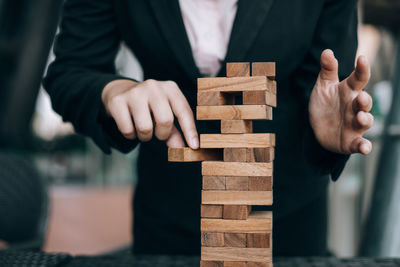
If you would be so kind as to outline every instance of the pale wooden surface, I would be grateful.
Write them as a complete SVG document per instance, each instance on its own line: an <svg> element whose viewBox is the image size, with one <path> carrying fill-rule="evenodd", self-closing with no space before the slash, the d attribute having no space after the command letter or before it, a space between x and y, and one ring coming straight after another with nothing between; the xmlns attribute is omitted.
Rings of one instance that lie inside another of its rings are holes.
<svg viewBox="0 0 400 267"><path fill-rule="evenodd" d="M208 149L200 149L194 150L188 147L183 147L181 148L168 148L168 161L173 162L192 162L208 160L221 160L222 158L222 150Z"/></svg>
<svg viewBox="0 0 400 267"><path fill-rule="evenodd" d="M196 119L199 120L250 120L248 119L257 120L272 120L272 108L268 106L264 105L229 105L225 106L197 106L196 113Z"/></svg>
<svg viewBox="0 0 400 267"><path fill-rule="evenodd" d="M253 124L251 120L222 120L221 123L221 133L251 133L253 130Z"/></svg>
<svg viewBox="0 0 400 267"><path fill-rule="evenodd" d="M253 62L251 67L252 69L252 76L266 76L271 79L275 79L275 73L276 75L275 66L275 62Z"/></svg>
<svg viewBox="0 0 400 267"><path fill-rule="evenodd" d="M131 229L132 221L131 217L132 211L131 204L132 190L129 186L121 188L104 188L52 187L49 192L51 204L50 211L50 216L46 243L44 249L47 252L62 252L74 255L80 254L93 255L104 253L132 243Z"/></svg>
<svg viewBox="0 0 400 267"><path fill-rule="evenodd" d="M250 63L246 62L230 62L226 64L226 76L229 77L249 77L250 75Z"/></svg>
<svg viewBox="0 0 400 267"><path fill-rule="evenodd" d="M208 191L202 190L202 204L214 204L235 205L272 205L272 191Z"/></svg>
<svg viewBox="0 0 400 267"><path fill-rule="evenodd" d="M272 176L272 163L252 162L253 163L233 162L206 161L202 161L202 175L211 176Z"/></svg>
<svg viewBox="0 0 400 267"><path fill-rule="evenodd" d="M275 145L275 141L274 134L262 133L249 133L247 134L200 134L200 147L203 148L255 148L260 148L271 147ZM242 154L239 150L238 155ZM246 149L242 151L246 153Z"/></svg>
<svg viewBox="0 0 400 267"><path fill-rule="evenodd" d="M198 87L198 91L207 91L230 92L255 91L266 90L270 90L272 83L268 83L268 79L264 76L259 76L255 77L234 77L228 78L224 77L208 78L199 78L197 81Z"/></svg>
<svg viewBox="0 0 400 267"><path fill-rule="evenodd" d="M244 261L265 262L271 262L272 258L272 249L260 248L246 248L224 247L201 247L201 256L202 260L207 261Z"/></svg>

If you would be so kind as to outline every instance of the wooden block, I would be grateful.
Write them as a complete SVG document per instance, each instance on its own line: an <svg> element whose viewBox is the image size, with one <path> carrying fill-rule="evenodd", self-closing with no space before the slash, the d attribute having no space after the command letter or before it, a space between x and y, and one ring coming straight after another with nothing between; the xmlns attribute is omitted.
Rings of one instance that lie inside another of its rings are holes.
<svg viewBox="0 0 400 267"><path fill-rule="evenodd" d="M251 120L222 120L221 123L221 133L252 133L253 131L253 124Z"/></svg>
<svg viewBox="0 0 400 267"><path fill-rule="evenodd" d="M268 91L272 92L273 94L277 94L277 85L276 81L271 80L267 80L267 85Z"/></svg>
<svg viewBox="0 0 400 267"><path fill-rule="evenodd" d="M223 212L223 218L226 219L245 220L247 219L249 215L251 210L251 206L245 205L224 205Z"/></svg>
<svg viewBox="0 0 400 267"><path fill-rule="evenodd" d="M211 247L223 247L225 246L224 239L224 233L203 232L202 232L201 235L201 244L202 246Z"/></svg>
<svg viewBox="0 0 400 267"><path fill-rule="evenodd" d="M254 161L257 162L272 162L274 159L274 147L271 147L267 148L255 148L253 149Z"/></svg>
<svg viewBox="0 0 400 267"><path fill-rule="evenodd" d="M230 261L225 261L224 263L224 267L247 267L247 262Z"/></svg>
<svg viewBox="0 0 400 267"><path fill-rule="evenodd" d="M272 169L273 167L271 162L266 163L262 162L254 162L249 163L237 162L231 162L209 161L202 161L202 175L207 176L272 176Z"/></svg>
<svg viewBox="0 0 400 267"><path fill-rule="evenodd" d="M197 105L200 106L210 106L229 105L234 105L234 96L233 94L229 94L216 91L212 91L210 92L207 91L203 92L198 92L197 97Z"/></svg>
<svg viewBox="0 0 400 267"><path fill-rule="evenodd" d="M269 233L248 233L247 236L247 247L256 248L271 248L271 234Z"/></svg>
<svg viewBox="0 0 400 267"><path fill-rule="evenodd" d="M250 91L246 92L243 92L243 105L267 105L272 107L276 107L277 105L276 95L271 92L265 91Z"/></svg>
<svg viewBox="0 0 400 267"><path fill-rule="evenodd" d="M201 217L204 218L222 218L223 212L223 205L201 205Z"/></svg>
<svg viewBox="0 0 400 267"><path fill-rule="evenodd" d="M275 79L275 62L253 62L252 65L252 71L251 69L252 76L266 76L271 79Z"/></svg>
<svg viewBox="0 0 400 267"><path fill-rule="evenodd" d="M224 262L222 261L205 261L201 260L200 263L200 267L224 267Z"/></svg>
<svg viewBox="0 0 400 267"><path fill-rule="evenodd" d="M248 190L251 191L272 191L272 177L270 176L266 176L264 177L248 177Z"/></svg>
<svg viewBox="0 0 400 267"><path fill-rule="evenodd" d="M245 266L250 267L273 267L272 262L247 262L247 265Z"/></svg>
<svg viewBox="0 0 400 267"><path fill-rule="evenodd" d="M202 189L205 190L225 190L226 186L226 180L225 176L203 176L203 180Z"/></svg>
<svg viewBox="0 0 400 267"><path fill-rule="evenodd" d="M272 229L272 212L256 212L252 211L249 216L247 220L241 220L219 219L206 219L208 218L201 219L201 232L214 232L237 233L271 233Z"/></svg>
<svg viewBox="0 0 400 267"><path fill-rule="evenodd" d="M180 148L168 148L168 161L173 162L191 162L207 160L217 160L222 159L222 151L220 150L204 149L200 149L194 150L188 147L184 147Z"/></svg>
<svg viewBox="0 0 400 267"><path fill-rule="evenodd" d="M253 148L260 147L258 148L273 147L274 145L274 139L275 139L273 134L263 133L252 133L250 134L200 134L200 147L203 148Z"/></svg>
<svg viewBox="0 0 400 267"><path fill-rule="evenodd" d="M227 177L226 178L225 184L225 188L226 190L237 191L248 191L249 185L249 181L248 177L244 176L229 176Z"/></svg>
<svg viewBox="0 0 400 267"><path fill-rule="evenodd" d="M217 204L232 205L272 205L273 201L273 196L271 191L206 191L202 190L202 204L212 204L219 205Z"/></svg>
<svg viewBox="0 0 400 267"><path fill-rule="evenodd" d="M247 148L224 148L223 157L223 161L228 162L247 162L247 154L248 156Z"/></svg>
<svg viewBox="0 0 400 267"><path fill-rule="evenodd" d="M198 120L272 120L272 108L268 106L264 105L229 105L225 106L197 106L196 115Z"/></svg>
<svg viewBox="0 0 400 267"><path fill-rule="evenodd" d="M272 262L272 249L258 248L240 248L222 247L224 248L218 247L201 247L201 259L209 261L244 261L267 262Z"/></svg>
<svg viewBox="0 0 400 267"><path fill-rule="evenodd" d="M197 85L198 91L207 91L230 92L256 91L269 90L268 86L268 79L263 75L256 77L230 77L202 78L198 78L197 82L198 86Z"/></svg>
<svg viewBox="0 0 400 267"><path fill-rule="evenodd" d="M247 246L247 234L243 233L224 233L224 246L227 247L241 247L243 248Z"/></svg>
<svg viewBox="0 0 400 267"><path fill-rule="evenodd" d="M246 62L231 62L226 64L226 76L229 77L249 77L250 75L250 63Z"/></svg>

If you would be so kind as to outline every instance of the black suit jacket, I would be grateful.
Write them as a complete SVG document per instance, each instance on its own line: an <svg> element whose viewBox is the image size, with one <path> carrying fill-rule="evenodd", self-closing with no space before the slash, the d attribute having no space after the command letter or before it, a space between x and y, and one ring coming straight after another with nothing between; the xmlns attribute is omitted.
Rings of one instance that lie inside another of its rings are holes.
<svg viewBox="0 0 400 267"><path fill-rule="evenodd" d="M357 12L355 0L239 0L237 12L225 61L276 61L277 66L278 106L274 112L274 120L254 124L255 131L277 133L276 158L274 164L274 217L279 221L324 194L330 175L335 179L339 176L348 157L328 152L317 143L309 124L307 107L310 94L320 69L319 60L322 50L326 48L333 49L339 61L341 79L353 71L357 41L356 36ZM70 0L65 3L60 33L55 44L55 60L49 68L44 84L51 97L54 109L66 120L72 122L78 132L91 137L104 152L109 153L112 146L125 152L131 150L136 144L123 138L119 133L113 120L105 116L101 101L101 90L112 80L124 78L115 74L114 61L120 42L124 42L135 53L143 68L145 79L172 80L178 84L192 107L196 107L196 78L201 77L193 58L177 0ZM135 248L136 252L159 253L199 253L201 172L199 163L168 163L165 144L156 140L141 144L138 166L139 179L134 198L134 228ZM218 122L197 122L198 133L219 132ZM225 76L225 62L218 75Z"/></svg>

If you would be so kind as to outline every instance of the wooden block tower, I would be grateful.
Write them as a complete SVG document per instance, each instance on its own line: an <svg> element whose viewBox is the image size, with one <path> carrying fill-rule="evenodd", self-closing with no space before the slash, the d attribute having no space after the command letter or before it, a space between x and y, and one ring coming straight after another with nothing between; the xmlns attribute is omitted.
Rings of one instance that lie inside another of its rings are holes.
<svg viewBox="0 0 400 267"><path fill-rule="evenodd" d="M273 200L272 187L273 161L274 157L275 135L270 133L253 133L253 120L272 120L272 107L276 107L275 63L269 63L260 62L251 64L251 71L249 63L227 63L227 77L209 78L198 78L198 95L197 120L221 120L221 134L200 134L200 149L194 150L187 148L169 148L169 161L181 162L194 161L202 161L202 174L203 178L201 208L201 267L239 267L272 266L272 212L252 211L251 207L255 205L272 205Z"/></svg>

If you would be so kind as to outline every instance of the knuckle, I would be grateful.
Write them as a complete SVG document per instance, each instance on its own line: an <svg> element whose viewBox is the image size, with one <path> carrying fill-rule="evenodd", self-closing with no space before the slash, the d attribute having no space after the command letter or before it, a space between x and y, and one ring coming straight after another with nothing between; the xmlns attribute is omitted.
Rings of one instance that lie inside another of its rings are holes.
<svg viewBox="0 0 400 267"><path fill-rule="evenodd" d="M149 79L145 81L144 80L143 84L151 88L152 87L156 87L158 85L158 81L157 81L153 79Z"/></svg>
<svg viewBox="0 0 400 267"><path fill-rule="evenodd" d="M174 121L172 116L170 117L163 117L158 119L157 124L158 126L165 127L171 127L173 123L173 121Z"/></svg>
<svg viewBox="0 0 400 267"><path fill-rule="evenodd" d="M139 126L137 130L139 134L143 136L147 136L151 135L153 131L153 127L152 126L148 126L146 125L144 126Z"/></svg>

